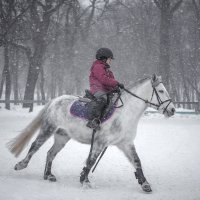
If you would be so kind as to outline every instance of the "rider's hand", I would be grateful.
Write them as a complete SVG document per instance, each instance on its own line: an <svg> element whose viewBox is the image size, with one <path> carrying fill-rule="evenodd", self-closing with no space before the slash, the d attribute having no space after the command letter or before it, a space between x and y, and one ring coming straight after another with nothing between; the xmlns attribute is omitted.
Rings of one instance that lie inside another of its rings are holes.
<svg viewBox="0 0 200 200"><path fill-rule="evenodd" d="M118 86L117 87L116 86L112 92L115 93L120 93L120 90Z"/></svg>
<svg viewBox="0 0 200 200"><path fill-rule="evenodd" d="M122 89L124 89L124 84L120 83L118 83L118 87Z"/></svg>

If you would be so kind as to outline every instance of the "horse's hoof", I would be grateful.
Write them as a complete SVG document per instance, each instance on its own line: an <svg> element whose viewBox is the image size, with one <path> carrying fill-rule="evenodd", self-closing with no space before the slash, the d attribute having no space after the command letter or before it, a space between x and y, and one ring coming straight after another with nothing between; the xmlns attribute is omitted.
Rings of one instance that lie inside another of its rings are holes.
<svg viewBox="0 0 200 200"><path fill-rule="evenodd" d="M85 175L84 177L81 173L80 180L80 182L82 185L85 180Z"/></svg>
<svg viewBox="0 0 200 200"><path fill-rule="evenodd" d="M82 181L82 186L84 189L88 189L92 188L92 186L90 182L88 181L84 181L83 183Z"/></svg>
<svg viewBox="0 0 200 200"><path fill-rule="evenodd" d="M56 182L57 181L55 176L52 174L48 174L50 175L44 175L44 180L48 180L52 182Z"/></svg>
<svg viewBox="0 0 200 200"><path fill-rule="evenodd" d="M153 192L152 191L150 184L146 181L141 185L141 186L144 192L149 193Z"/></svg>
<svg viewBox="0 0 200 200"><path fill-rule="evenodd" d="M27 163L21 162L20 162L16 164L14 168L16 170L21 170L27 167Z"/></svg>

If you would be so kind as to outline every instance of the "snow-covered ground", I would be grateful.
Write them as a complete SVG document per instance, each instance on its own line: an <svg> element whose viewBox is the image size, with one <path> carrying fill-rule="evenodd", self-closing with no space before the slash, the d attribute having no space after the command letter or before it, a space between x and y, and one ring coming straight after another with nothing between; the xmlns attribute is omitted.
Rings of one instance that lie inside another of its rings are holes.
<svg viewBox="0 0 200 200"><path fill-rule="evenodd" d="M93 189L88 189L82 188L79 182L79 175L89 151L89 146L70 141L62 151L58 155L54 161L53 166L53 173L57 178L57 182L53 183L43 180L43 172L45 164L46 154L52 144L53 138L46 142L34 156L26 169L19 171L14 171L13 166L25 156L30 145L25 150L19 158L14 158L8 151L5 146L8 141L19 133L31 120L42 107L37 107L33 113L28 113L28 110L24 110L17 108L7 111L1 108L0 111L0 200L100 200L106 200L110 199L117 200L146 200L200 200L200 115L184 115L178 114L169 119L165 119L161 114L148 114L143 116L139 124L138 131L135 144L143 166L145 175L152 187L153 191L150 195L143 193L134 176L134 170L122 153L115 147L109 147L94 174L90 174L90 179L93 184Z"/></svg>

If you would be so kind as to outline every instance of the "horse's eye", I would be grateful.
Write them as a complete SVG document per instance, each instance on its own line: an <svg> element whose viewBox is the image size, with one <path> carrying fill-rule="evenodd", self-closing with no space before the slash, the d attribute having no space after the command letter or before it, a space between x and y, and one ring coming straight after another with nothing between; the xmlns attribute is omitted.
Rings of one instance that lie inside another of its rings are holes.
<svg viewBox="0 0 200 200"><path fill-rule="evenodd" d="M164 91L163 90L159 90L160 93L164 93Z"/></svg>

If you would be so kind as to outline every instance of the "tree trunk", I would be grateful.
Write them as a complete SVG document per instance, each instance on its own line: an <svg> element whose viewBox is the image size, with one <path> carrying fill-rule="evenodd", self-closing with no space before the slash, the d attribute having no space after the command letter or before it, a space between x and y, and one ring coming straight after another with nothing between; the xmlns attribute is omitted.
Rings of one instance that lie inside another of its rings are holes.
<svg viewBox="0 0 200 200"><path fill-rule="evenodd" d="M51 71L51 81L50 86L51 88L50 89L51 99L55 98L56 90L56 76L55 78L56 75L54 67L55 68L54 64L53 66L52 64Z"/></svg>
<svg viewBox="0 0 200 200"><path fill-rule="evenodd" d="M5 74L6 85L5 96L5 101L6 99L5 108L9 110L10 110L10 104L9 100L10 102L11 88L11 78L9 66L9 48L7 44L6 43L4 50L4 60L5 64L4 62Z"/></svg>
<svg viewBox="0 0 200 200"><path fill-rule="evenodd" d="M173 14L180 6L183 0L179 0L174 3L173 1L167 0L154 0L154 2L158 8L159 8L161 13L160 26L160 54L159 61L158 72L162 75L164 83L169 91L170 81L170 26L173 15ZM173 6L171 5L174 4Z"/></svg>
<svg viewBox="0 0 200 200"><path fill-rule="evenodd" d="M63 94L63 80L60 78L58 81L58 96L64 95Z"/></svg>
<svg viewBox="0 0 200 200"><path fill-rule="evenodd" d="M28 62L30 62L29 67L28 75L27 80L25 91L24 100L27 101L33 101L34 99L34 93L39 74L40 70L41 62L42 62L41 57L37 57L35 56ZM31 108L33 107L33 103L29 102L25 102L24 104L23 102L23 107L26 108Z"/></svg>
<svg viewBox="0 0 200 200"><path fill-rule="evenodd" d="M189 92L188 86L185 75L184 65L182 66L181 67L181 72L183 83L183 101L190 101ZM187 98L184 98L185 97Z"/></svg>
<svg viewBox="0 0 200 200"><path fill-rule="evenodd" d="M40 102L41 98L40 95L41 97L40 89L40 85L37 81L36 88L37 100L37 102L38 100L37 105L40 105L39 100Z"/></svg>
<svg viewBox="0 0 200 200"><path fill-rule="evenodd" d="M2 74L0 86L0 100L2 97L3 92L3 88L5 81L5 66L2 73Z"/></svg>
<svg viewBox="0 0 200 200"><path fill-rule="evenodd" d="M169 7L168 9L167 7L161 11L160 31L160 52L159 63L159 67L158 71L162 77L163 79L163 81L167 88L169 88L169 84L170 68L170 23L171 19Z"/></svg>
<svg viewBox="0 0 200 200"><path fill-rule="evenodd" d="M31 101L35 100L34 99L34 95L35 89L39 74L41 71L42 64L44 55L46 50L46 47L44 39L43 40L42 35L38 35L37 39L37 42L35 41L36 46L35 49L33 56L29 58L29 67L28 74L25 91L24 100L29 102L27 102L23 103L23 107L26 108L30 108L30 110L31 112L33 108L33 104Z"/></svg>
<svg viewBox="0 0 200 200"><path fill-rule="evenodd" d="M14 58L13 69L13 84L14 96L14 100L16 102L13 104L17 105L17 103L16 103L19 99L18 90L18 72L19 58L19 54L17 50L15 50L14 53L15 57L14 55L15 60Z"/></svg>
<svg viewBox="0 0 200 200"><path fill-rule="evenodd" d="M40 83L40 87L42 100L42 102L43 100L42 105L45 105L45 98L44 85L45 80L44 77L44 71L42 65L41 68L40 73L41 71L40 76L41 78Z"/></svg>

